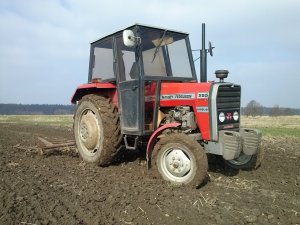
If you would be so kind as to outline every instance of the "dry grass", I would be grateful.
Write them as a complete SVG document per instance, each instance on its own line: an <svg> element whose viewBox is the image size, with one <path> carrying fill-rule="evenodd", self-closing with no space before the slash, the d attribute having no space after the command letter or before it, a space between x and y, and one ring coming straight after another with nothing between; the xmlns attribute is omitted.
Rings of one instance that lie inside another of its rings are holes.
<svg viewBox="0 0 300 225"><path fill-rule="evenodd" d="M241 119L241 126L244 127L263 128L293 128L300 129L300 116L283 116L273 117L267 116L251 117L247 117L243 116Z"/></svg>
<svg viewBox="0 0 300 225"><path fill-rule="evenodd" d="M257 128L263 130L263 135L272 136L289 136L300 137L300 116L287 116L271 117L267 116L255 117L244 117L244 115L241 119L241 127L250 128ZM8 115L0 115L0 123L22 124L39 125L61 126L72 127L73 121L73 115Z"/></svg>
<svg viewBox="0 0 300 225"><path fill-rule="evenodd" d="M0 123L19 124L41 125L59 126L63 126L72 127L73 121L73 115L0 115Z"/></svg>
<svg viewBox="0 0 300 225"><path fill-rule="evenodd" d="M300 116L284 116L274 117L266 116L262 116L260 117L242 117L241 120L241 127L250 128L257 128L261 130L262 130L263 136L281 137L286 136L295 137L300 138Z"/></svg>

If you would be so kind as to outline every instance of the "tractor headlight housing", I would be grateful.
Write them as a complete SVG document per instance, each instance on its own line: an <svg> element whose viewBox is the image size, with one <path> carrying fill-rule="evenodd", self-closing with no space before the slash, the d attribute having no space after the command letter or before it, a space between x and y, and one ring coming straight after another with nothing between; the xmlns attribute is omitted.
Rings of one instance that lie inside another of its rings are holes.
<svg viewBox="0 0 300 225"><path fill-rule="evenodd" d="M225 114L222 112L218 114L220 115L218 116L219 120L221 123L225 121Z"/></svg>
<svg viewBox="0 0 300 225"><path fill-rule="evenodd" d="M239 117L239 114L236 110L233 114L233 119L236 121L238 121Z"/></svg>

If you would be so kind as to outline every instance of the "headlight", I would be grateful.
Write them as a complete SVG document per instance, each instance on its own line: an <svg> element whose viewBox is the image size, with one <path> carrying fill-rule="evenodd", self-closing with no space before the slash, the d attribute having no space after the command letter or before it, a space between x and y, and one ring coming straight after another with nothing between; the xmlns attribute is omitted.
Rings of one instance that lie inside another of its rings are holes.
<svg viewBox="0 0 300 225"><path fill-rule="evenodd" d="M219 120L220 122L224 122L225 120L225 115L222 111L219 115Z"/></svg>
<svg viewBox="0 0 300 225"><path fill-rule="evenodd" d="M236 122L239 118L239 114L236 110L236 112L234 112L233 117L233 118Z"/></svg>

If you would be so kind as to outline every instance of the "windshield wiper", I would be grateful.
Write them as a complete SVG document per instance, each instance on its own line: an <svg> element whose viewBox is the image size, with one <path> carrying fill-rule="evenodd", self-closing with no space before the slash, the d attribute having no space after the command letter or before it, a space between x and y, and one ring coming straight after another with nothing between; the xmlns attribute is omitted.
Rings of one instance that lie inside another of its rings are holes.
<svg viewBox="0 0 300 225"><path fill-rule="evenodd" d="M167 31L168 30L165 30L159 43L156 47L153 57L152 62L153 64L154 59L155 59L159 49L161 46Z"/></svg>

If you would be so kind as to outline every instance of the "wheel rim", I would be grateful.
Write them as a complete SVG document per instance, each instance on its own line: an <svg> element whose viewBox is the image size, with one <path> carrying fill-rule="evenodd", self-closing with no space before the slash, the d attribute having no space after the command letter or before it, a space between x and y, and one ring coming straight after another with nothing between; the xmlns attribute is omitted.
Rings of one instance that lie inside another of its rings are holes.
<svg viewBox="0 0 300 225"><path fill-rule="evenodd" d="M250 161L252 157L252 155L245 155L244 153L240 153L242 154L237 158L232 160L227 161L230 162L232 164L239 166L244 165Z"/></svg>
<svg viewBox="0 0 300 225"><path fill-rule="evenodd" d="M99 142L101 135L97 117L93 111L89 109L83 111L80 117L78 131L79 140L83 150L84 150L87 155L91 156L95 155L99 148Z"/></svg>
<svg viewBox="0 0 300 225"><path fill-rule="evenodd" d="M180 148L168 148L168 149L164 151L160 161L162 171L166 177L167 178L172 181L179 182L184 182L188 180L191 176L193 172L193 162L191 159L190 153Z"/></svg>

